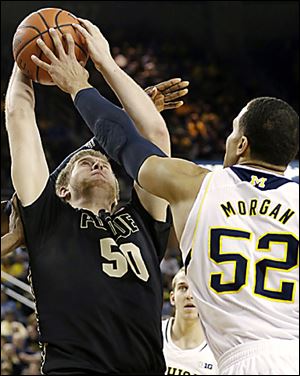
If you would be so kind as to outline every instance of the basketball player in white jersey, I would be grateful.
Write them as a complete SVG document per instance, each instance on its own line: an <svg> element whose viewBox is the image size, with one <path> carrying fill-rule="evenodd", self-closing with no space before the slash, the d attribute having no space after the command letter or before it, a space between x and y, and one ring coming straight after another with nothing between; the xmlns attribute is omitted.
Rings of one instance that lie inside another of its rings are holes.
<svg viewBox="0 0 300 376"><path fill-rule="evenodd" d="M89 83L85 69L77 61L74 53L74 42L67 36L68 54L62 58L50 58L50 64L42 63L36 56L34 62L49 73L56 84L64 91L70 94L77 108L107 154L125 167L128 173L140 186L156 196L166 199L171 205L175 231L180 244L188 278L207 338L218 364L220 374L299 374L299 282L298 265L299 227L299 184L284 177L285 169L298 152L299 117L292 107L280 99L268 97L261 97L250 101L233 121L233 130L226 142L224 169L212 172L191 162L175 158L169 158L158 148L135 132L134 124L125 126L108 121L113 105L96 92ZM115 92L126 93L131 104L144 109L150 99L137 84L128 88L129 77L115 63L110 53L109 44L95 25L86 20L81 20L85 28L79 25L74 26L85 38L92 61ZM154 105L143 112L146 120L156 109Z"/></svg>
<svg viewBox="0 0 300 376"><path fill-rule="evenodd" d="M185 272L183 267L174 276L172 282L172 289L170 292L170 300L171 304L175 309L174 317L170 317L162 321L163 343L164 345L163 350L166 363L166 374L181 374L214 375L218 374L218 370L216 361L207 343L205 336L194 301Z"/></svg>

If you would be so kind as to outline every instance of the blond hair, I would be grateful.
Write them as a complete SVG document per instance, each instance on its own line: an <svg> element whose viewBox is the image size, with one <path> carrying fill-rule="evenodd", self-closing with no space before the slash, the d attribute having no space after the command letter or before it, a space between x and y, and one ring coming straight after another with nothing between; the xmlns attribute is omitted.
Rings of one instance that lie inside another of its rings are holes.
<svg viewBox="0 0 300 376"><path fill-rule="evenodd" d="M98 151L91 149L87 149L89 150L82 150L77 153L71 158L67 164L59 174L56 180L55 189L56 193L60 198L60 191L62 187L66 187L69 183L71 174L75 164L78 160L86 156L91 156L103 159L108 163L108 159L105 155ZM115 178L115 182L116 200L117 202L119 199L119 184L117 178Z"/></svg>

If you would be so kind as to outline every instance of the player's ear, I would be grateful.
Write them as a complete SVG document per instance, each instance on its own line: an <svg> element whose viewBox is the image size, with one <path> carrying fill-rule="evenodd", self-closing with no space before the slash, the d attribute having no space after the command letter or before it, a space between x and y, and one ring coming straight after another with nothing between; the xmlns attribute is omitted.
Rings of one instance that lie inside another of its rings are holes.
<svg viewBox="0 0 300 376"><path fill-rule="evenodd" d="M172 306L175 306L175 295L173 291L171 291L170 294L170 302Z"/></svg>
<svg viewBox="0 0 300 376"><path fill-rule="evenodd" d="M66 201L69 201L71 196L71 194L68 188L64 187L61 187L58 193L59 197Z"/></svg>
<svg viewBox="0 0 300 376"><path fill-rule="evenodd" d="M237 146L237 155L240 156L244 155L247 150L249 146L249 142L247 137L243 135L240 139Z"/></svg>

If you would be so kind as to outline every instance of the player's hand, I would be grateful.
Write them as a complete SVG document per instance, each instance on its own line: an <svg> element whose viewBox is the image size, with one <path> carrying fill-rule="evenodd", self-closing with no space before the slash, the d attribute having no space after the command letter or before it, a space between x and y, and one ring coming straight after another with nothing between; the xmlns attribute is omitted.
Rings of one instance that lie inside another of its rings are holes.
<svg viewBox="0 0 300 376"><path fill-rule="evenodd" d="M181 78L175 78L167 81L162 82L156 85L146 88L145 91L150 97L154 103L158 111L161 112L164 110L177 108L183 105L184 101L177 101L177 99L182 97L188 93L188 89L189 81L181 81Z"/></svg>
<svg viewBox="0 0 300 376"><path fill-rule="evenodd" d="M67 46L67 51L65 51L62 41L60 39L56 30L52 28L49 31L56 49L57 57L48 47L40 37L37 41L38 46L49 60L50 64L44 62L34 55L31 56L32 61L38 66L48 72L55 84L62 90L74 96L79 90L92 86L88 84L89 73L77 60L75 53L75 45L73 37L69 34L64 34Z"/></svg>
<svg viewBox="0 0 300 376"><path fill-rule="evenodd" d="M114 61L111 55L110 50L109 44L108 42L100 31L98 27L88 20L84 19L78 18L82 25L76 24L72 25L81 35L87 48L89 55L95 66L97 70L101 70L104 64L109 64Z"/></svg>

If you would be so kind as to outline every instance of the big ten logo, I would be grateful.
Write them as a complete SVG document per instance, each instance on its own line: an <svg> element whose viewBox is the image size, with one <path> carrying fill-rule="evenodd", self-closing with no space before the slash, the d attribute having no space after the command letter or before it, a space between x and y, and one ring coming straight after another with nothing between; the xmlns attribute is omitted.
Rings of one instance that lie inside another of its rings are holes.
<svg viewBox="0 0 300 376"><path fill-rule="evenodd" d="M200 368L203 368L211 370L213 369L213 364L205 362L202 362L201 360L200 364Z"/></svg>

